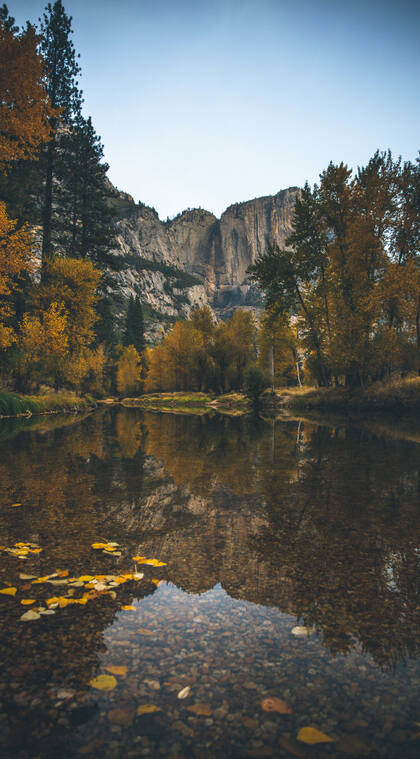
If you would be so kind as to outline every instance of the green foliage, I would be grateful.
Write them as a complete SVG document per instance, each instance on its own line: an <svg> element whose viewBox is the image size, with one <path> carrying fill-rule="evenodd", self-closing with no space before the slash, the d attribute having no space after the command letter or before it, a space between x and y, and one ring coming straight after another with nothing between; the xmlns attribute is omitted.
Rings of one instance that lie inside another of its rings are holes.
<svg viewBox="0 0 420 759"><path fill-rule="evenodd" d="M123 337L123 345L126 346L133 345L140 356L144 352L145 347L144 324L142 306L138 295L134 298L131 296L128 304L125 329Z"/></svg>
<svg viewBox="0 0 420 759"><path fill-rule="evenodd" d="M248 367L245 376L245 394L252 402L255 408L257 407L263 393L270 385L270 380L267 374L254 364Z"/></svg>

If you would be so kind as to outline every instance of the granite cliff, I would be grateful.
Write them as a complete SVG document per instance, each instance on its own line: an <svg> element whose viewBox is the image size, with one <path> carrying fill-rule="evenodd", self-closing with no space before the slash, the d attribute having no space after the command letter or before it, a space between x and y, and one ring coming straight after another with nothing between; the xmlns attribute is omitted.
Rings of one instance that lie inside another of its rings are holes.
<svg viewBox="0 0 420 759"><path fill-rule="evenodd" d="M219 317L238 306L252 306L260 304L260 296L250 284L246 274L247 268L271 241L283 245L290 231L293 210L298 188L293 187L280 191L275 195L258 198L229 206L220 218L203 209L189 209L163 223L154 209L141 204L136 205L129 195L121 192L118 199L117 250L125 259L126 267L119 275L119 284L124 295L138 293L145 307L150 326L165 319L169 321L188 315L191 306L209 304Z"/></svg>

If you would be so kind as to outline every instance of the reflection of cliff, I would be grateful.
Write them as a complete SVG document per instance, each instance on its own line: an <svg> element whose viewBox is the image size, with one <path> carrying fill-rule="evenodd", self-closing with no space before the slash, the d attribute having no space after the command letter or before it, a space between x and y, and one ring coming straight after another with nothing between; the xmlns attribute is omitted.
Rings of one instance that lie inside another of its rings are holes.
<svg viewBox="0 0 420 759"><path fill-rule="evenodd" d="M3 545L20 539L36 540L47 549L36 561L39 574L59 567L81 572L126 565L135 552L167 561L163 576L187 592L202 593L220 582L232 597L272 606L297 615L322 632L327 646L334 652L345 652L359 643L383 666L418 652L419 575L419 474L418 445L371 436L366 431L282 422L261 422L216 416L212 418L147 414L133 408L92 415L78 426L41 435L27 431L0 450L1 504L0 531ZM120 559L92 556L91 541L100 538L118 541L122 555ZM24 506L11 512L9 504L20 501Z"/></svg>

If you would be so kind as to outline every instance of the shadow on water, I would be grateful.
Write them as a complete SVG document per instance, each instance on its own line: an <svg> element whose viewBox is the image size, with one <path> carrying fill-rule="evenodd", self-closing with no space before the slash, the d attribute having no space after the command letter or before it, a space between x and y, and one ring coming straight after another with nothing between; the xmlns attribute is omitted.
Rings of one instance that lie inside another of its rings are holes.
<svg viewBox="0 0 420 759"><path fill-rule="evenodd" d="M1 595L0 743L11 757L127 756L279 756L309 752L308 756L416 756L416 697L419 691L419 527L420 461L418 444L365 427L249 417L197 416L144 413L135 409L106 409L62 428L53 420L0 441L0 588L17 587L16 595ZM84 605L64 601L53 615L22 623L25 599L33 600L33 608L47 608L50 597L79 598L83 592L91 595ZM301 725L313 725L332 735L334 742L308 749L294 739ZM293 716L265 714L260 703L268 694L283 697L293 706ZM112 671L106 666L122 667L112 691L103 692L90 687L91 678ZM44 550L22 557L4 550L28 541ZM91 548L98 540L118 543L115 556ZM134 556L161 559L163 567L132 562ZM176 693L189 684L192 698L178 701ZM136 714L137 707L151 704L161 711ZM302 638L291 632L296 624L308 628ZM56 577L38 584L31 580L59 572ZM202 705L202 715L187 710L196 702ZM97 583L115 583L104 590L94 590ZM136 568L145 574L141 580L131 577Z"/></svg>

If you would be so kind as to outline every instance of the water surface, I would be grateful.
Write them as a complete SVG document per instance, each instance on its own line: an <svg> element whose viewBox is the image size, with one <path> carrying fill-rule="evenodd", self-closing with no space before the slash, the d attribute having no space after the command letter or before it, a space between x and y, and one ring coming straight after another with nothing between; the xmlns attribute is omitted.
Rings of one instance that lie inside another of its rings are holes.
<svg viewBox="0 0 420 759"><path fill-rule="evenodd" d="M420 433L375 425L351 426L216 416L201 417L107 409L75 422L44 421L30 429L0 427L0 589L17 588L15 595L0 594L0 746L5 756L25 758L76 757L291 757L418 757L420 745L419 590ZM320 730L333 741L310 746L296 739L301 728L310 726ZM265 711L261 703L271 696L286 702L292 713ZM93 687L100 674L115 678L108 692ZM32 608L54 611L30 622L20 618ZM37 553L9 553L18 543L29 543ZM110 541L119 544L107 555L91 545ZM159 560L164 567L132 561L135 556ZM189 697L180 700L176 695L189 685ZM296 635L295 626L308 628L304 635ZM89 595L84 605L72 602Z"/></svg>

